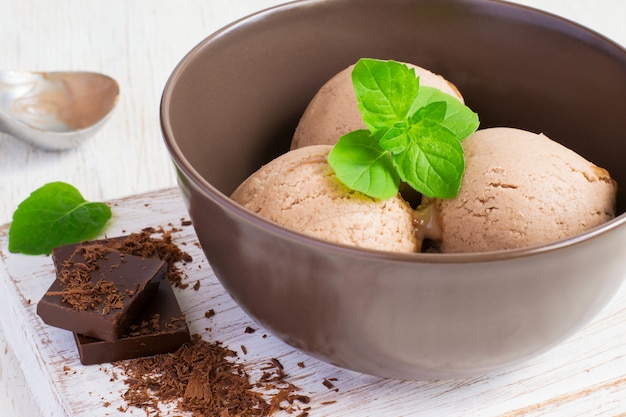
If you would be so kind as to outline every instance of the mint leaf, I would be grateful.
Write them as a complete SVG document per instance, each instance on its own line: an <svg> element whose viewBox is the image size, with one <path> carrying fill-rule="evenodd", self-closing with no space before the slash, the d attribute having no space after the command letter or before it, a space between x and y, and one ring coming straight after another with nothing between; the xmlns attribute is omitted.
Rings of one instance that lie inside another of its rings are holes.
<svg viewBox="0 0 626 417"><path fill-rule="evenodd" d="M430 197L445 198L452 198L457 195L460 187L465 165L463 148L460 142L452 132L440 123L445 113L446 106L445 102L436 102L423 107L413 116L414 123L406 135L410 138L408 147L403 151L392 156L392 160L399 173L401 179L413 188Z"/></svg>
<svg viewBox="0 0 626 417"><path fill-rule="evenodd" d="M399 177L393 166L389 153L380 147L377 140L366 130L357 130L341 137L329 154L328 161L333 168L338 179L347 186L352 189L378 199L387 199L397 195L399 187Z"/></svg>
<svg viewBox="0 0 626 417"><path fill-rule="evenodd" d="M435 88L426 86L421 86L419 92L419 94L414 102L410 111L411 114L415 113L418 109L425 106L429 103L440 101L445 102L447 106L445 118L441 122L444 126L454 133L461 141L474 132L479 127L479 119L477 114L473 112L466 106L457 99Z"/></svg>
<svg viewBox="0 0 626 417"><path fill-rule="evenodd" d="M55 247L90 239L95 237L100 233L111 216L111 210L106 204L102 203L87 202L76 188L63 182L53 182L44 185L30 194L18 207L13 215L13 220L9 230L9 251L32 255L49 254Z"/></svg>
<svg viewBox="0 0 626 417"><path fill-rule="evenodd" d="M406 122L399 122L383 133L379 141L380 146L384 149L393 153L398 153L402 151L408 147L410 138L407 136L408 127Z"/></svg>
<svg viewBox="0 0 626 417"><path fill-rule="evenodd" d="M371 59L361 59L353 68L352 79L358 104L363 120L369 131L359 131L343 136L331 151L328 161L340 180L349 187L381 200L397 194L399 178L420 193L435 198L454 198L458 193L465 168L462 141L479 127L479 120L477 115L457 99L437 89L421 85L413 69L395 61L383 61Z"/></svg>
<svg viewBox="0 0 626 417"><path fill-rule="evenodd" d="M419 87L419 80L415 75L415 71L400 63L393 61L382 61L370 59L361 59L355 65L352 72L352 79L359 108L362 114L363 122L371 132L387 129L398 121L405 119L417 95Z"/></svg>

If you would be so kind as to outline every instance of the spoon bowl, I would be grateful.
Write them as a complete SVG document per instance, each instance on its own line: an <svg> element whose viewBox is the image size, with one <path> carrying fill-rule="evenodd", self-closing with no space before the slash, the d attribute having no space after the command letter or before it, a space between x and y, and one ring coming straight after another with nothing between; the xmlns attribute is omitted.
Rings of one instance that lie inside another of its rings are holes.
<svg viewBox="0 0 626 417"><path fill-rule="evenodd" d="M62 150L77 146L97 131L107 119L119 99L119 85L114 79L102 74L90 72L33 72L2 70L0 74L0 131L4 132L43 148L53 150Z"/></svg>

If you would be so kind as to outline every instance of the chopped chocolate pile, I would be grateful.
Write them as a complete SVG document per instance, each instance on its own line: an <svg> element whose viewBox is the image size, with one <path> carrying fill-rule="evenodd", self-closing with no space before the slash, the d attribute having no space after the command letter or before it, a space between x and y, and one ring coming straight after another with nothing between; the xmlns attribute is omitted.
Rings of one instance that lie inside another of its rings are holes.
<svg viewBox="0 0 626 417"><path fill-rule="evenodd" d="M289 412L300 411L299 416L306 417L308 408L302 409L296 404L307 404L310 397L295 393L300 389L285 380L286 376L279 362L275 360L264 368L263 378L254 385L243 365L230 359L237 356L236 352L222 346L220 342L208 343L195 334L191 343L184 345L173 353L114 363L124 371L125 382L129 387L124 396L128 406L143 409L149 416L161 416L159 404L173 404L178 412L191 412L194 417L255 417L270 416L279 410L285 410ZM271 396L260 392L254 388L271 392Z"/></svg>
<svg viewBox="0 0 626 417"><path fill-rule="evenodd" d="M145 228L139 233L60 247L52 253L58 278L45 297L57 296L59 300L52 307L59 309L61 294L54 294L58 287L69 288L63 302L84 306L90 302L107 304L106 311L118 308L118 295L127 297L140 293L140 287L108 288L106 282L93 281L94 271L106 269L112 282L120 279L116 270L130 261L143 264L130 274L159 284L141 309L125 315L123 326L116 324L115 333L90 333L90 323L95 319L83 320L84 312L76 314L81 307L74 309L74 315L54 324L86 322L81 328L63 327L73 331L82 364L111 362L120 369L128 389L123 395L126 405L118 408L121 413L134 408L142 409L149 417L163 416L161 406L179 413L189 413L194 417L266 417L282 410L297 417L306 417L310 409L309 397L300 393L300 388L288 381L283 366L276 358L260 367L261 376L256 381L252 381L245 366L234 359L238 353L225 347L219 342L206 342L198 335L190 336L186 321L171 287L185 288L190 286L182 281L186 277L176 264L192 262L192 258L172 241L172 232L158 228ZM157 273L144 266L160 262L160 276L168 279L157 279ZM216 312L212 308L205 313L205 318L211 318ZM246 326L245 333L254 333L255 329ZM192 289L199 290L201 281L197 281ZM45 307L52 303L41 302L38 306Z"/></svg>

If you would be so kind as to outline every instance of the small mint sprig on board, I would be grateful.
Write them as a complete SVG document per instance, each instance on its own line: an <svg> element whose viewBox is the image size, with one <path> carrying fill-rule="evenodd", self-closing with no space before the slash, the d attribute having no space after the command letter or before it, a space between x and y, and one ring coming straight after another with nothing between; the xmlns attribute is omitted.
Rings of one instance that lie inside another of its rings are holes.
<svg viewBox="0 0 626 417"><path fill-rule="evenodd" d="M414 70L399 62L363 58L358 61L352 72L352 80L362 118L368 130L357 130L341 137L329 154L328 161L340 181L350 188L378 199L387 199L397 195L401 180L417 191L427 196L437 198L455 198L458 194L465 167L463 150L461 142L479 127L478 115L455 98L435 88L420 85Z"/></svg>
<svg viewBox="0 0 626 417"><path fill-rule="evenodd" d="M9 239L8 248L10 252L32 255L50 254L53 248L94 238L101 232L112 215L110 208L104 203L86 201L76 188L64 182L53 182L44 185L30 194L18 207L14 213L13 218L9 231Z"/></svg>

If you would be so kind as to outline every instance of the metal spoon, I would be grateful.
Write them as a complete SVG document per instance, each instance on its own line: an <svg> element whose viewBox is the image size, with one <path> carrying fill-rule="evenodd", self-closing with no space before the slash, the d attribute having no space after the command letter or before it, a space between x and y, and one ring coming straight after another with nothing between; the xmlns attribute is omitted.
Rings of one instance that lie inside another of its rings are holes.
<svg viewBox="0 0 626 417"><path fill-rule="evenodd" d="M105 75L89 72L32 72L0 70L0 131L4 132L46 149L59 150L75 147L101 127L115 106L119 96L119 86L115 80Z"/></svg>

